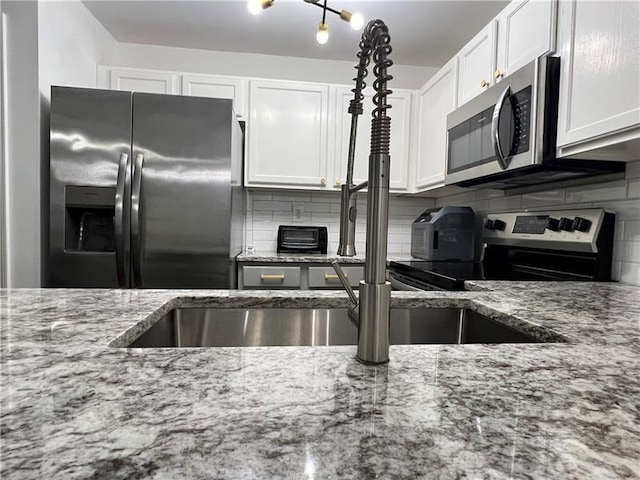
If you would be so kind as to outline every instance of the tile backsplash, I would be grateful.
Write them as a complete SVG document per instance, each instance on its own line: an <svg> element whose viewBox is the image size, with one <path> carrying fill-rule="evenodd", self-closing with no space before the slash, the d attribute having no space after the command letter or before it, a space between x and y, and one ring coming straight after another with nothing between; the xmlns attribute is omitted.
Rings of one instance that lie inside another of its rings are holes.
<svg viewBox="0 0 640 480"><path fill-rule="evenodd" d="M256 251L276 252L276 246L278 225L305 225L326 226L328 230L328 252L335 253L338 247L339 231L340 197L337 192L333 192L257 191L247 191L246 240L245 246L253 245ZM388 254L410 254L411 222L426 209L435 205L435 200L427 198L391 197L390 202L388 245ZM358 200L358 215L356 223L356 250L358 254L365 254L366 208L366 194L360 194ZM294 211L301 213L301 218L294 219Z"/></svg>
<svg viewBox="0 0 640 480"><path fill-rule="evenodd" d="M501 191L477 190L441 197L436 200L436 206L453 205L471 206L479 214L494 213L502 211L521 210L550 210L555 209L600 207L608 209L616 214L612 275L613 279L629 284L640 285L640 161L627 163L627 171L624 179L615 181L564 188L553 189L532 193L517 195L504 195Z"/></svg>
<svg viewBox="0 0 640 480"><path fill-rule="evenodd" d="M414 197L390 197L388 249L389 254L410 254L410 233L412 221L427 208L449 205L471 206L479 215L503 211L601 207L606 208L616 213L613 278L624 283L640 285L640 160L628 164L625 178L616 181L564 188L558 188L532 193L509 195L501 191L489 190L471 190L435 199ZM329 239L328 252L336 252L338 244L340 202L337 192L318 193L314 192L275 191L247 191L246 245L253 245L256 251L275 252L278 226L288 224L327 226ZM366 194L360 194L358 204L358 215L356 231L356 247L358 254L365 254ZM301 218L294 220L294 210L302 213Z"/></svg>

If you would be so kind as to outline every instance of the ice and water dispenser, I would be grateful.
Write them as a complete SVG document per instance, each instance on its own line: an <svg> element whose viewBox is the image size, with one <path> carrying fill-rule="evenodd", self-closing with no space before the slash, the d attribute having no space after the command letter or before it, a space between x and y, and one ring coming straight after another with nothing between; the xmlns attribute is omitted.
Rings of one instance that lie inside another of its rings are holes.
<svg viewBox="0 0 640 480"><path fill-rule="evenodd" d="M66 185L65 190L65 251L88 252L115 252L115 234L114 225L116 188L107 187L80 186Z"/></svg>

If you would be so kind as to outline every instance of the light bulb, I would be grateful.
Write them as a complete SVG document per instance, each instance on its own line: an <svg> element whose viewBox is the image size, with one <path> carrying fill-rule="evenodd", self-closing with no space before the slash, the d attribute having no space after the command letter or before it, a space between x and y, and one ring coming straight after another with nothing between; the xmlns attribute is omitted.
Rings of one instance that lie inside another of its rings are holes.
<svg viewBox="0 0 640 480"><path fill-rule="evenodd" d="M275 0L249 0L247 6L249 12L255 15L259 14L263 10L268 8L272 6Z"/></svg>
<svg viewBox="0 0 640 480"><path fill-rule="evenodd" d="M255 15L259 14L262 10L263 9L261 0L249 0L247 6L248 10L251 14Z"/></svg>
<svg viewBox="0 0 640 480"><path fill-rule="evenodd" d="M319 44L326 44L329 38L328 24L326 23L320 22L316 36L316 39Z"/></svg>
<svg viewBox="0 0 640 480"><path fill-rule="evenodd" d="M351 26L354 30L361 30L364 24L364 19L361 14L355 13L354 14L353 13L349 22Z"/></svg>

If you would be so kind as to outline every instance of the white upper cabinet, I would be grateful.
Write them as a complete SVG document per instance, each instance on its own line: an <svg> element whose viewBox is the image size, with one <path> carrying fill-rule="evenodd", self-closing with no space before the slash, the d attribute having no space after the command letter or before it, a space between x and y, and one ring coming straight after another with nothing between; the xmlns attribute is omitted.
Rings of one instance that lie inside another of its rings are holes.
<svg viewBox="0 0 640 480"><path fill-rule="evenodd" d="M249 116L247 126L248 147L245 176L247 186L260 186L320 189L325 189L327 184L328 120L329 89L326 85L298 82L270 81L250 81Z"/></svg>
<svg viewBox="0 0 640 480"><path fill-rule="evenodd" d="M390 154L391 160L390 191L406 191L408 187L408 175L410 152L411 92L392 89L393 93L387 97L387 102L392 108L387 110L387 114L391 119L391 135ZM351 116L348 112L349 101L353 98L352 87L337 87L335 98L335 114L336 124L335 147L335 157L332 182L335 190L346 180L346 174L349 146ZM374 107L372 100L374 90L368 89L363 92L363 114L358 117L358 125L354 165L354 183L358 184L368 179L368 162L370 150L371 112Z"/></svg>
<svg viewBox="0 0 640 480"><path fill-rule="evenodd" d="M175 74L168 72L126 68L109 68L108 75L109 89L137 92L165 94L173 94L178 93L176 86L177 84Z"/></svg>
<svg viewBox="0 0 640 480"><path fill-rule="evenodd" d="M492 21L475 36L457 55L459 68L458 81L458 103L462 105L486 89L493 84L493 77L496 54L496 35L497 25L496 20Z"/></svg>
<svg viewBox="0 0 640 480"><path fill-rule="evenodd" d="M640 55L639 50L640 28L640 4L636 1L622 2L563 1L560 8L559 37L561 60L561 79L557 144L561 156L601 149L610 159L627 159L638 158L637 146L632 152L619 146L607 152L606 147L640 138Z"/></svg>
<svg viewBox="0 0 640 480"><path fill-rule="evenodd" d="M457 53L458 63L458 104L462 105L519 68L541 56L555 51L557 0L514 0L493 20Z"/></svg>
<svg viewBox="0 0 640 480"><path fill-rule="evenodd" d="M557 2L548 0L514 0L497 16L498 33L496 67L493 77L495 81L499 81L502 77L512 73L533 60L555 50Z"/></svg>
<svg viewBox="0 0 640 480"><path fill-rule="evenodd" d="M233 100L234 111L238 117L245 118L247 114L246 109L247 83L246 79L232 77L211 75L182 75L182 95L216 98L224 98Z"/></svg>
<svg viewBox="0 0 640 480"><path fill-rule="evenodd" d="M457 58L453 57L439 72L435 74L419 92L417 102L418 106L417 111L418 120L417 143L416 187L418 191L423 191L429 188L441 186L444 181L446 162L446 117L457 105L456 99L457 71Z"/></svg>

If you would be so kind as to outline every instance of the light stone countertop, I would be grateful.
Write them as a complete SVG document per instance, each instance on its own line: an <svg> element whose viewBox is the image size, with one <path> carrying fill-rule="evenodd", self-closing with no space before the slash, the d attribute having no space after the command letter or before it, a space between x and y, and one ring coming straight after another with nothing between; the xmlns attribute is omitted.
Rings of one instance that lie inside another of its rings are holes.
<svg viewBox="0 0 640 480"><path fill-rule="evenodd" d="M480 345L392 345L389 365L368 368L354 360L355 346L313 347L119 349L171 308L182 306L346 307L348 299L341 291L109 290L0 290L1 402L1 479L240 479L432 478L441 479L607 479L640 477L640 288L609 283L471 282L474 292L393 292L393 307L466 307L539 336L564 337L568 343Z"/></svg>

